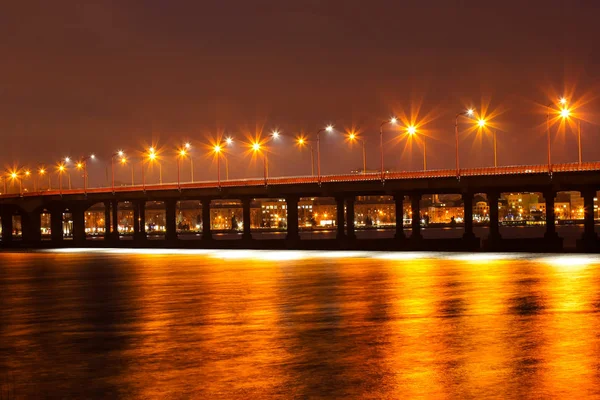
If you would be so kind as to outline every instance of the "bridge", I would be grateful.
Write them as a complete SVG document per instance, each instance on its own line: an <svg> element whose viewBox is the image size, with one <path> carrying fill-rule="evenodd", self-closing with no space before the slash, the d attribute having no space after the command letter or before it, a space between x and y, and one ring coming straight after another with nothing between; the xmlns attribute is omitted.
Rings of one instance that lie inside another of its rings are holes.
<svg viewBox="0 0 600 400"><path fill-rule="evenodd" d="M580 250L593 251L600 249L594 223L594 198L600 186L600 162L517 166L464 169L415 171L335 175L261 178L187 183L176 183L50 190L0 195L0 211L3 247L120 246L155 246L211 248L298 248L357 249L506 250L561 251L562 239L557 235L554 201L556 193L563 191L579 191L584 199L584 233L578 244ZM357 196L393 196L396 209L402 209L405 199L410 199L411 215L420 215L420 198L428 194L460 194L464 203L464 236L460 239L423 239L419 217L412 219L410 235L406 235L401 212L396 214L395 235L393 239L356 239L354 202ZM491 205L489 215L489 236L481 240L473 234L473 199L475 194L485 194L490 205L498 204L499 194L508 192L541 192L546 202L546 231L543 239L513 240L502 238L499 228L498 207ZM336 204L336 240L301 240L298 219L298 202L301 197L333 197ZM250 223L250 203L254 198L269 199L284 199L287 210L287 232L284 240L253 240ZM213 240L210 220L211 200L240 200L243 214L241 240ZM177 201L198 200L202 205L202 240L184 241L178 239L176 220ZM150 201L164 202L166 221L165 242L147 241L145 214L146 204ZM85 212L97 203L103 203L105 211L104 241L88 241L85 229ZM122 240L117 229L119 204L128 202L133 210L133 241ZM64 240L62 224L65 212L72 214L73 228L73 240ZM51 241L42 241L41 214L51 215ZM22 229L22 238L14 234L14 219L19 218Z"/></svg>

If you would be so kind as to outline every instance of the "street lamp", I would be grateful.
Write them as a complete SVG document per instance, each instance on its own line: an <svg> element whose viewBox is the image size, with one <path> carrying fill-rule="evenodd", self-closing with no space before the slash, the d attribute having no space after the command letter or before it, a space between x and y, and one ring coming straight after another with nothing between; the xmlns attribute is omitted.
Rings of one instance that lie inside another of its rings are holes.
<svg viewBox="0 0 600 400"><path fill-rule="evenodd" d="M131 185L132 187L135 186L134 166L134 162L132 160L131 165ZM119 161L122 166L126 166L128 161L128 160L124 153L123 153ZM142 168L143 170L143 165Z"/></svg>
<svg viewBox="0 0 600 400"><path fill-rule="evenodd" d="M329 125L324 128L319 129L317 132L317 167L318 181L320 184L321 180L321 174L320 155L320 133L323 131L332 132L333 130L333 125Z"/></svg>
<svg viewBox="0 0 600 400"><path fill-rule="evenodd" d="M187 142L186 142L183 147L184 150L188 153L190 161L190 167L191 183L195 182L194 181L194 170L193 157L191 153L191 149L192 149L191 143Z"/></svg>
<svg viewBox="0 0 600 400"><path fill-rule="evenodd" d="M181 159L186 157L188 153L187 154L186 148L189 148L185 146L184 147L179 149L178 151L177 158L177 177L178 189L181 190L180 172L181 166L180 168Z"/></svg>
<svg viewBox="0 0 600 400"><path fill-rule="evenodd" d="M40 167L38 170L38 174L40 178L45 175L47 171L46 170L44 167ZM51 176L48 172L48 190L51 190ZM39 188L41 189L41 184L39 184Z"/></svg>
<svg viewBox="0 0 600 400"><path fill-rule="evenodd" d="M114 162L114 158L118 156L119 157L122 159L124 158L124 151L123 153L122 149L111 155L111 166L112 186L112 190L114 194L115 188L115 173Z"/></svg>
<svg viewBox="0 0 600 400"><path fill-rule="evenodd" d="M153 146L148 149L147 157L150 164L154 162L158 162L159 168L159 183L161 186L163 182L162 177L162 165L158 160L158 155L156 150ZM144 175L144 191L145 189L145 174L143 166L143 162L142 164L142 168Z"/></svg>
<svg viewBox="0 0 600 400"><path fill-rule="evenodd" d="M91 159L95 159L95 155L93 154L88 155L90 156L85 157L79 162L76 165L77 169L81 170L82 169L83 169L84 179L84 193L88 192L87 191L88 182L87 169L87 161Z"/></svg>
<svg viewBox="0 0 600 400"><path fill-rule="evenodd" d="M361 143L362 147L363 174L366 174L366 153L365 140L360 138L359 138L357 134L351 131L348 135L348 140L351 142L357 141Z"/></svg>
<svg viewBox="0 0 600 400"><path fill-rule="evenodd" d="M558 102L564 107L560 111L560 116L565 120L573 117L571 111L568 107L568 103L567 99L563 97ZM581 166L582 162L582 149L581 126L581 120L577 118L577 127L578 149L578 162Z"/></svg>
<svg viewBox="0 0 600 400"><path fill-rule="evenodd" d="M71 176L70 172L67 168L68 164L71 162L71 158L69 157L65 157L64 160L64 167L65 165L64 171L68 172L67 173L68 179L68 185L70 191L72 189L71 180Z"/></svg>
<svg viewBox="0 0 600 400"><path fill-rule="evenodd" d="M22 180L21 180L17 171L14 171L10 173L10 177L13 182L16 180L18 180L19 184L19 195L22 196Z"/></svg>
<svg viewBox="0 0 600 400"><path fill-rule="evenodd" d="M497 130L493 128L492 133L493 144L494 162L494 168L497 168ZM477 122L478 127L483 130L487 126L487 122L484 118L480 118Z"/></svg>
<svg viewBox="0 0 600 400"><path fill-rule="evenodd" d="M219 189L221 185L220 180L220 155L222 151L222 146L219 144L217 144L213 146L213 152L216 156L217 160L217 171L218 185Z"/></svg>
<svg viewBox="0 0 600 400"><path fill-rule="evenodd" d="M459 136L458 121L460 116L467 116L471 117L475 114L473 109L468 109L468 110L461 112L457 113L455 119L455 130L456 152L455 156L456 160L456 174L457 178L460 178L459 152Z"/></svg>
<svg viewBox="0 0 600 400"><path fill-rule="evenodd" d="M62 196L62 175L67 169L65 165L66 164L60 163L57 168L57 170L59 181L59 192Z"/></svg>
<svg viewBox="0 0 600 400"><path fill-rule="evenodd" d="M24 178L22 179L25 179L31 177L31 171L29 170L25 170L24 174ZM34 187L34 193L36 190L35 179L33 183ZM25 190L27 190L26 187Z"/></svg>
<svg viewBox="0 0 600 400"><path fill-rule="evenodd" d="M268 168L267 164L268 164L266 151L264 151L263 154L263 162L264 176L265 186L267 186L268 180ZM255 154L260 152L262 148L261 144L258 142L253 142L251 147Z"/></svg>
<svg viewBox="0 0 600 400"><path fill-rule="evenodd" d="M314 176L314 149L312 143L308 141L305 137L301 136L297 138L297 145L301 148L307 145L309 146L311 159L311 176L315 177Z"/></svg>
<svg viewBox="0 0 600 400"><path fill-rule="evenodd" d="M228 156L224 153L226 152L221 152L223 153L223 158L225 163L226 177L227 182L229 179ZM229 147L233 145L233 141L234 142L232 137L227 137L225 140L225 145Z"/></svg>
<svg viewBox="0 0 600 400"><path fill-rule="evenodd" d="M384 121L380 124L380 148L381 170L380 172L381 176L381 181L383 182L385 178L384 165L383 139L383 129L385 125L389 124L396 125L397 123L397 117L393 117L388 120Z"/></svg>
<svg viewBox="0 0 600 400"><path fill-rule="evenodd" d="M427 150L425 138L422 139L423 147L423 171L427 170L427 155L426 148ZM418 132L416 127L411 125L406 128L407 133L412 137L416 137L416 136Z"/></svg>

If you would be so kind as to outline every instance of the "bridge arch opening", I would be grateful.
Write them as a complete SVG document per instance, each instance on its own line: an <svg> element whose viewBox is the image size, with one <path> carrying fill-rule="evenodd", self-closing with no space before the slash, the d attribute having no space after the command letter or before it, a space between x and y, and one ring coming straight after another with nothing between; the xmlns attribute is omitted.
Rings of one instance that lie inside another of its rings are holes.
<svg viewBox="0 0 600 400"><path fill-rule="evenodd" d="M543 238L546 230L546 208L547 202L543 193L539 192L504 192L500 193L498 201L498 214L499 232L503 239L526 239Z"/></svg>
<svg viewBox="0 0 600 400"><path fill-rule="evenodd" d="M40 231L42 240L51 240L51 231L52 227L51 223L52 219L51 213L47 208L43 208L40 213Z"/></svg>
<svg viewBox="0 0 600 400"><path fill-rule="evenodd" d="M563 248L577 248L580 239L585 239L587 235L598 235L598 229L596 225L599 217L598 212L598 191L592 190L586 191L560 191L556 193L554 200L554 212L556 223L556 231L558 236L563 239ZM586 227L586 218L589 218L590 227Z"/></svg>
<svg viewBox="0 0 600 400"><path fill-rule="evenodd" d="M84 212L84 224L85 229L86 239L103 239L105 234L107 224L106 217L106 208L104 202L100 202L92 205Z"/></svg>
<svg viewBox="0 0 600 400"><path fill-rule="evenodd" d="M210 225L213 238L218 240L241 239L241 233L243 230L243 208L242 201L238 199L213 199L210 203Z"/></svg>
<svg viewBox="0 0 600 400"><path fill-rule="evenodd" d="M438 194L426 194L421 196L419 203L419 207L420 211L419 215L422 232L423 237L427 239L457 239L463 237L465 230L465 201L464 196L459 193L442 193ZM409 214L412 221L412 206Z"/></svg>
<svg viewBox="0 0 600 400"><path fill-rule="evenodd" d="M63 237L66 239L73 239L73 215L69 208L67 208L63 211L62 216L62 229Z"/></svg>
<svg viewBox="0 0 600 400"><path fill-rule="evenodd" d="M202 202L198 200L182 200L177 202L176 209L176 225L178 237L183 238L194 238L202 232Z"/></svg>
<svg viewBox="0 0 600 400"><path fill-rule="evenodd" d="M336 237L336 230L338 225L337 202L335 197L300 197L298 204L298 220L300 239L332 239Z"/></svg>
<svg viewBox="0 0 600 400"><path fill-rule="evenodd" d="M396 224L396 202L394 196L388 195L369 195L365 196L356 196L354 199L354 224L356 232L357 239L388 238L393 238L395 234ZM398 210L403 216L402 220L404 221L405 212L410 211L409 203L406 202L406 196L403 196L402 204L404 206Z"/></svg>
<svg viewBox="0 0 600 400"><path fill-rule="evenodd" d="M133 237L134 229L134 204L129 201L123 201L117 203L117 226L116 228L120 238L129 239ZM115 211L111 206L110 215L111 221L113 220ZM112 231L114 232L115 227L112 227Z"/></svg>
<svg viewBox="0 0 600 400"><path fill-rule="evenodd" d="M286 239L283 233L287 232L287 228L288 222L287 217L288 213L286 200L283 198L254 198L250 203L250 226L253 238L260 239Z"/></svg>
<svg viewBox="0 0 600 400"><path fill-rule="evenodd" d="M167 226L165 203L164 201L147 201L145 204L145 226L141 228L145 229L146 234L149 239L163 239L166 232L166 224Z"/></svg>

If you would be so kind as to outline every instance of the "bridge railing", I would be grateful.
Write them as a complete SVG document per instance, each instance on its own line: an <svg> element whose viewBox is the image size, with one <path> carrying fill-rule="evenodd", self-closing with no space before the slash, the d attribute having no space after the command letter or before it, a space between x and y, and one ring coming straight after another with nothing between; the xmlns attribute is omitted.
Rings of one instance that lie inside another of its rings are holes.
<svg viewBox="0 0 600 400"><path fill-rule="evenodd" d="M268 185L315 184L319 183L319 178L315 176L293 176L289 177L274 177L266 179L262 178L253 178L218 181L207 181L180 183L152 184L128 186L118 186L114 188L101 187L101 188L50 190L32 192L1 194L0 198L11 198L22 197L85 194L118 192L120 193L127 192L187 189L241 187L258 187ZM548 174L548 165L518 165L516 166L488 167L461 169L460 176L464 177L502 175ZM438 170L385 172L384 180L418 179L449 178L458 176L455 169L442 169ZM381 175L378 171L364 174L345 174L323 175L320 179L320 183L353 182L371 182L381 180ZM555 164L551 166L552 173L600 171L600 162L592 162L578 163L567 163Z"/></svg>

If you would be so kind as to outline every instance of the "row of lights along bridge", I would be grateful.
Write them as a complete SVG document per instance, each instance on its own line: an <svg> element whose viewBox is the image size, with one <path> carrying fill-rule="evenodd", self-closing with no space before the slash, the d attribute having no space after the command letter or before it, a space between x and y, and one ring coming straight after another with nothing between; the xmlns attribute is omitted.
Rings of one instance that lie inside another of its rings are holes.
<svg viewBox="0 0 600 400"><path fill-rule="evenodd" d="M73 166L83 172L84 184L84 191L88 186L87 162L96 158L94 153L73 163L70 157L66 157L55 166L58 177L59 191L63 189L62 176L67 173L69 190L71 188L71 177L68 169ZM559 109L551 102L547 107L547 136L548 170L551 171L551 159L550 118L552 114L564 119L573 118L566 98L562 98L558 101ZM483 130L489 123L486 119L477 117L474 108L456 114L455 123L456 157L456 171L458 176L460 171L459 154L459 118L467 117ZM226 153L226 148L234 144L233 137L228 137L211 146L210 152L216 156L217 162L217 179L220 185L221 178L220 165L223 157L226 172L225 179L229 179L228 159ZM268 176L268 159L266 145L268 141L280 138L280 133L274 130L267 141L256 140L245 144L254 154L261 154L263 159L264 180L266 184ZM142 185L146 186L145 169L145 164L157 163L159 167L159 183L162 184L162 167L158 151L155 147L151 147L142 153L141 161ZM115 162L124 165L131 164L131 172L132 186L136 185L133 159L121 150L111 155L111 185L114 190L115 183ZM19 193L24 192L23 180L32 177L31 169L19 168L8 172L2 176L4 183L4 193L7 193L7 179L19 183ZM181 161L188 158L191 164L191 182L194 182L193 158L191 154L192 147L190 143L186 143L176 151L177 171L177 184L181 185ZM396 126L400 123L395 116L382 122L380 126L380 172L382 181L385 175L384 162L384 145L383 136L386 126ZM325 132L333 132L334 126L330 125L317 131L316 135L317 169L317 174L319 181L321 176L321 164L320 133ZM311 175L315 175L313 142L304 136L298 136L295 143L301 148L309 147L311 156ZM362 146L362 153L363 175L367 170L365 140L355 133L351 131L346 138L351 142L359 142ZM48 190L52 190L51 171L45 167L39 167L37 173L40 178L44 176L48 176ZM419 133L418 125L410 125L402 127L409 136L416 138ZM578 119L577 139L578 143L578 162L582 163L581 140L581 125ZM497 167L497 139L496 130L492 128L493 141L494 167ZM427 151L426 142L422 136L421 141L423 148L423 170L427 170ZM39 179L33 179L34 192L38 191Z"/></svg>

